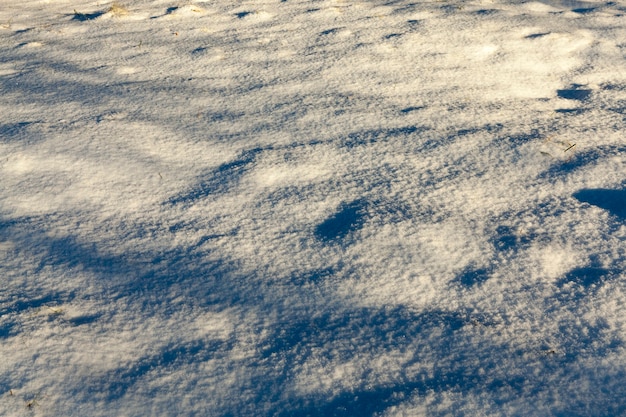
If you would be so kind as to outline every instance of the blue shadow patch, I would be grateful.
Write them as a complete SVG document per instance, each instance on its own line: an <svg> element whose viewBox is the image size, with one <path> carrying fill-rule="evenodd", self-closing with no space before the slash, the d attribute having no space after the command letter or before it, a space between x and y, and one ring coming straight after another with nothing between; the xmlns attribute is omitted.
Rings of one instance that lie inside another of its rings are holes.
<svg viewBox="0 0 626 417"><path fill-rule="evenodd" d="M315 230L315 236L319 239L325 242L330 242L344 239L351 232L360 229L365 221L365 216L368 205L368 201L359 199L347 204L341 206L337 212L317 226Z"/></svg>
<svg viewBox="0 0 626 417"><path fill-rule="evenodd" d="M74 317L68 320L69 323L74 326L80 326L90 324L95 322L102 316L98 314L93 314L95 315L86 315Z"/></svg>
<svg viewBox="0 0 626 417"><path fill-rule="evenodd" d="M588 288L605 280L605 278L611 275L611 271L607 269L599 267L588 266L586 267L576 268L570 271L563 279L558 282L558 286L562 286L571 282L577 283L583 287Z"/></svg>
<svg viewBox="0 0 626 417"><path fill-rule="evenodd" d="M583 101L588 100L591 96L592 90L586 89L571 88L569 89L563 89L557 90L557 96L562 99L573 100Z"/></svg>
<svg viewBox="0 0 626 417"><path fill-rule="evenodd" d="M572 13L573 12L580 14L586 14L594 12L599 9L598 8L592 7L588 8L580 8L572 9Z"/></svg>
<svg viewBox="0 0 626 417"><path fill-rule="evenodd" d="M587 203L601 208L622 220L626 220L626 190L604 189L583 189L573 194L573 197L582 202Z"/></svg>
<svg viewBox="0 0 626 417"><path fill-rule="evenodd" d="M491 270L487 268L468 268L459 275L456 279L457 282L466 287L470 288L481 284L485 282L490 278Z"/></svg>

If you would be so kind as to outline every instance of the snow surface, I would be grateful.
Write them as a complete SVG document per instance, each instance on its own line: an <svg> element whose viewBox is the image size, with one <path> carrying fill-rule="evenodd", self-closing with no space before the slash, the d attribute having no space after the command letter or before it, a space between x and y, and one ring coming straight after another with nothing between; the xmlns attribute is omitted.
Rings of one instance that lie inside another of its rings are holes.
<svg viewBox="0 0 626 417"><path fill-rule="evenodd" d="M272 0L224 1L128 0L117 2L68 0L2 0L0 10L0 414L11 416L444 416L626 416L626 2L620 1L520 0Z"/></svg>

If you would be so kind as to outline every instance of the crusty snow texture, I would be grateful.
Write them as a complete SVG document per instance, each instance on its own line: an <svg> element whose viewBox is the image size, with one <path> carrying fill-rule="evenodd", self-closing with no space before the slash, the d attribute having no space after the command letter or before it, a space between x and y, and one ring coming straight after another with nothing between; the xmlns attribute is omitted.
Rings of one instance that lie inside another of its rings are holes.
<svg viewBox="0 0 626 417"><path fill-rule="evenodd" d="M0 416L626 416L626 2L617 1L519 0L122 0L1 0L0 5Z"/></svg>

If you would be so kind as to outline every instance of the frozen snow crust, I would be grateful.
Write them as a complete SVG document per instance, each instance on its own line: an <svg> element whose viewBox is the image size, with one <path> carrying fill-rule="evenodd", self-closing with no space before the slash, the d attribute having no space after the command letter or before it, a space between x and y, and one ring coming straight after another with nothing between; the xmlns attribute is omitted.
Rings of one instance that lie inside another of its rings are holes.
<svg viewBox="0 0 626 417"><path fill-rule="evenodd" d="M10 416L613 416L626 415L626 158L626 4L622 1L412 1L408 0L232 1L124 0L119 2L64 0L3 0L0 9L0 414Z"/></svg>

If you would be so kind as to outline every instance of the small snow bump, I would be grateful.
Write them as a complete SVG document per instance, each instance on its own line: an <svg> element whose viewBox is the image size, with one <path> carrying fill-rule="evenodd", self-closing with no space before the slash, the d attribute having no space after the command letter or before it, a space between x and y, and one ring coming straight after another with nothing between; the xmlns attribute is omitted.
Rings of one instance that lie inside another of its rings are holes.
<svg viewBox="0 0 626 417"><path fill-rule="evenodd" d="M521 5L528 10L534 12L545 13L556 12L560 11L559 9L553 6L537 1L536 2L532 2L524 3Z"/></svg>
<svg viewBox="0 0 626 417"><path fill-rule="evenodd" d="M126 66L121 67L117 68L116 73L120 75L128 75L133 74L139 72L139 69L134 67Z"/></svg>

